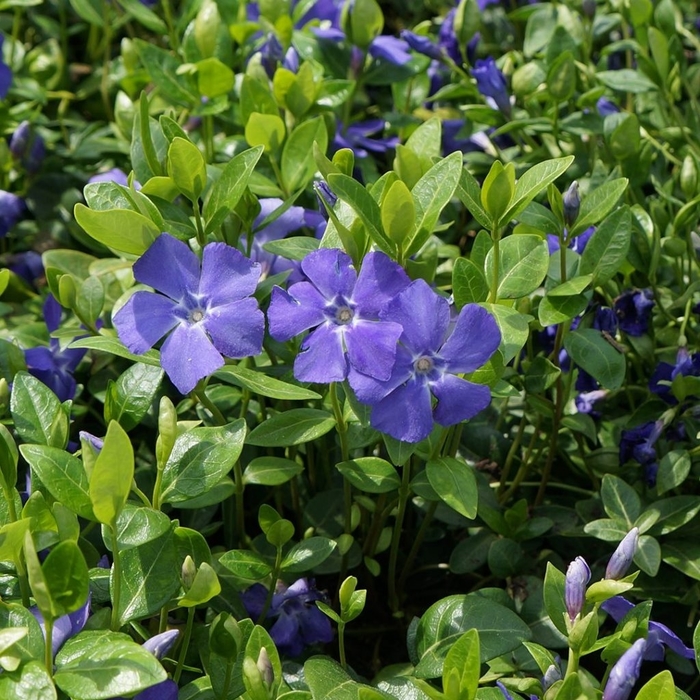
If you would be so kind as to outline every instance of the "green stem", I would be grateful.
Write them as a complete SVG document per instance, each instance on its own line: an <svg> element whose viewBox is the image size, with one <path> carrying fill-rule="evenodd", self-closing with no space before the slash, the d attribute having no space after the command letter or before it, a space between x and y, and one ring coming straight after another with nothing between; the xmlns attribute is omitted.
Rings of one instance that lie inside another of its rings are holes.
<svg viewBox="0 0 700 700"><path fill-rule="evenodd" d="M271 573L271 583L268 590L264 606L258 619L256 624L261 625L265 619L270 608L275 591L278 578L281 570L282 554L282 548L278 546L276 550L275 564Z"/></svg>
<svg viewBox="0 0 700 700"><path fill-rule="evenodd" d="M567 667L565 677L567 677L571 674L578 671L579 665L579 654L570 648L569 650Z"/></svg>
<svg viewBox="0 0 700 700"><path fill-rule="evenodd" d="M172 50L177 51L179 47L179 38L174 24L169 0L162 0L163 16L168 29L171 47Z"/></svg>
<svg viewBox="0 0 700 700"><path fill-rule="evenodd" d="M178 683L182 672L189 645L191 638L194 620L195 611L195 607L188 608L188 613L185 631L183 641L181 646L176 669L173 676L174 683Z"/></svg>
<svg viewBox="0 0 700 700"><path fill-rule="evenodd" d="M168 609L166 605L161 608L159 619L159 624L158 633L161 634L166 631L167 627L168 619Z"/></svg>
<svg viewBox="0 0 700 700"><path fill-rule="evenodd" d="M496 226L492 231L491 235L493 243L492 253L493 257L493 268L491 284L490 286L489 303L495 303L497 299L498 286L499 280L500 254L500 230Z"/></svg>
<svg viewBox="0 0 700 700"><path fill-rule="evenodd" d="M497 494L498 498L502 495L511 470L515 455L519 449L527 422L527 416L523 413L516 436L508 452L501 475L498 487Z"/></svg>
<svg viewBox="0 0 700 700"><path fill-rule="evenodd" d="M403 466L402 477L402 482L399 491L399 495L398 510L393 530L390 551L388 578L388 586L389 602L392 612L396 613L399 611L400 603L398 596L396 576L396 571L399 548L404 518L407 504L410 494L410 471L411 459Z"/></svg>
<svg viewBox="0 0 700 700"><path fill-rule="evenodd" d="M53 662L52 643L54 620L46 617L45 621L45 664L47 672L52 679L53 676Z"/></svg>
<svg viewBox="0 0 700 700"><path fill-rule="evenodd" d="M139 498L145 506L151 508L152 506L151 502L143 491L139 488L134 480L132 483L131 489Z"/></svg>
<svg viewBox="0 0 700 700"><path fill-rule="evenodd" d="M195 389L194 394L199 402L211 413L213 418L217 425L223 426L227 423L226 419L218 408L206 394L205 389Z"/></svg>
<svg viewBox="0 0 700 700"><path fill-rule="evenodd" d="M152 507L156 510L160 510L161 506L161 495L164 465L158 464L157 467L157 471L155 483L153 488L152 499Z"/></svg>
<svg viewBox="0 0 700 700"><path fill-rule="evenodd" d="M345 622L338 622L338 642L339 658L341 666L345 669L347 668L344 634L345 630Z"/></svg>
<svg viewBox="0 0 700 700"><path fill-rule="evenodd" d="M104 33L103 39L104 43L103 54L102 71L100 85L100 89L106 116L106 121L113 121L112 106L110 102L109 89L109 73L112 62L111 59L112 37L112 25L109 15L110 3L104 3L103 7Z"/></svg>
<svg viewBox="0 0 700 700"><path fill-rule="evenodd" d="M196 231L196 235L198 243L200 247L204 247L206 243L206 236L199 205L199 202L195 201L196 202L192 202L195 219Z"/></svg>
<svg viewBox="0 0 700 700"><path fill-rule="evenodd" d="M117 542L117 535L116 518L110 525L113 547L112 596L112 611L110 628L115 632L119 631L119 603L121 587L121 565L119 548Z"/></svg>
<svg viewBox="0 0 700 700"><path fill-rule="evenodd" d="M400 574L398 584L398 590L402 591L416 557L431 523L439 503L439 501L432 501L424 517Z"/></svg>

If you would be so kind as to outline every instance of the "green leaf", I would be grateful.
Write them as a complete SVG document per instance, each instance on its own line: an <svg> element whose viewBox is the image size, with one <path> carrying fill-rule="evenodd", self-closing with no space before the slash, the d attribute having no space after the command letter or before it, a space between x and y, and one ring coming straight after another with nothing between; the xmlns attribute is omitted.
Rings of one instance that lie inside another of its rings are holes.
<svg viewBox="0 0 700 700"><path fill-rule="evenodd" d="M605 510L610 518L625 523L628 531L632 528L641 510L641 501L635 490L622 479L607 473L603 478L601 488L601 499Z"/></svg>
<svg viewBox="0 0 700 700"><path fill-rule="evenodd" d="M77 544L69 539L59 543L51 550L42 565L42 569L46 585L52 604L52 615L54 619L71 613L79 609L87 600L89 588L88 568L83 555Z"/></svg>
<svg viewBox="0 0 700 700"><path fill-rule="evenodd" d="M141 355L136 355L128 350L118 338L100 335L92 337L77 339L70 344L69 348L81 348L94 349L155 367L160 367L159 353L154 350L150 350Z"/></svg>
<svg viewBox="0 0 700 700"><path fill-rule="evenodd" d="M66 444L68 436L68 419L56 395L40 380L25 372L20 372L15 375L10 402L10 408L17 433L27 442L63 448Z"/></svg>
<svg viewBox="0 0 700 700"><path fill-rule="evenodd" d="M450 457L445 457L429 461L426 465L426 473L430 484L443 502L468 519L473 520L477 514L478 489L473 470L469 465L458 459Z"/></svg>
<svg viewBox="0 0 700 700"><path fill-rule="evenodd" d="M640 93L655 91L658 89L654 82L638 71L624 68L624 69L609 71L597 71L596 78L602 82L605 86L621 92Z"/></svg>
<svg viewBox="0 0 700 700"><path fill-rule="evenodd" d="M614 391L621 387L625 377L626 364L624 356L614 347L605 340L599 331L592 329L578 329L565 335L564 342L565 347L574 362L591 375L605 388Z"/></svg>
<svg viewBox="0 0 700 700"><path fill-rule="evenodd" d="M421 618L416 631L416 649L420 660L415 670L415 675L420 678L435 678L441 675L444 667L444 660L453 644L469 629L475 628L479 630L481 663L518 648L524 640L530 639L530 631L526 624L510 609L478 594L448 596L432 605Z"/></svg>
<svg viewBox="0 0 700 700"><path fill-rule="evenodd" d="M452 284L455 304L459 308L469 303L477 303L484 302L488 299L489 288L482 269L469 259L460 257L455 260L453 269Z"/></svg>
<svg viewBox="0 0 700 700"><path fill-rule="evenodd" d="M252 112L246 123L245 130L245 136L246 140L251 147L262 146L266 153L276 153L280 148L285 138L286 131L284 123L278 115L274 114L261 114L257 112Z"/></svg>
<svg viewBox="0 0 700 700"><path fill-rule="evenodd" d="M545 357L537 356L528 368L524 377L524 382L526 390L530 393L541 393L545 391L554 384L561 374L561 369Z"/></svg>
<svg viewBox="0 0 700 700"><path fill-rule="evenodd" d="M627 178L619 178L604 183L591 192L582 200L579 214L574 225L569 233L569 237L575 237L593 225L604 219L613 208L627 188L628 182Z"/></svg>
<svg viewBox="0 0 700 700"><path fill-rule="evenodd" d="M43 658L44 650L44 637L40 626L33 614L20 603L8 603L0 602L0 630L12 628L22 628L27 630L27 634L13 644L12 649L12 656L22 662L31 661L38 658ZM8 698L14 698L14 695L7 695ZM0 674L1 679L7 674Z"/></svg>
<svg viewBox="0 0 700 700"><path fill-rule="evenodd" d="M100 2L100 0L70 0L71 7L75 10L76 14L91 25L103 28L107 19L105 16L105 9Z"/></svg>
<svg viewBox="0 0 700 700"><path fill-rule="evenodd" d="M198 568L192 585L185 595L178 600L178 607L194 607L206 603L216 596L221 592L221 586L215 571L210 565L204 562Z"/></svg>
<svg viewBox="0 0 700 700"><path fill-rule="evenodd" d="M106 525L113 525L124 506L130 493L134 475L134 454L130 439L126 433L117 422L113 421L109 424L104 441L104 445L96 459L90 479L89 492L92 503L94 514L98 521Z"/></svg>
<svg viewBox="0 0 700 700"><path fill-rule="evenodd" d="M248 550L229 550L219 557L218 563L232 573L241 583L242 587L247 587L256 582L261 582L270 574L272 567L257 554Z"/></svg>
<svg viewBox="0 0 700 700"><path fill-rule="evenodd" d="M510 298L517 299L528 295L541 285L547 273L549 266L549 255L546 241L534 235L512 235L500 241L500 253L497 295L499 299ZM487 280L492 279L494 262L494 248L487 253L485 265L485 275Z"/></svg>
<svg viewBox="0 0 700 700"><path fill-rule="evenodd" d="M515 170L512 162L504 166L500 160L495 160L483 183L481 190L481 204L488 213L496 226L503 226L508 220L502 220L513 198L515 189Z"/></svg>
<svg viewBox="0 0 700 700"><path fill-rule="evenodd" d="M312 400L322 398L318 393L306 388L270 377L262 373L236 365L226 365L215 373L217 377L266 397L285 400Z"/></svg>
<svg viewBox="0 0 700 700"><path fill-rule="evenodd" d="M165 503L179 503L202 495L218 483L230 471L240 455L245 440L246 424L242 418L224 426L195 428L179 435L163 471L161 501Z"/></svg>
<svg viewBox="0 0 700 700"><path fill-rule="evenodd" d="M335 541L324 537L317 536L303 540L291 548L284 557L281 565L282 571L289 573L300 573L312 571L316 567L325 561L331 554L337 546Z"/></svg>
<svg viewBox="0 0 700 700"><path fill-rule="evenodd" d="M477 629L469 629L453 645L446 655L442 676L444 690L448 698L463 700L471 700L475 698L479 683L481 662L480 653L479 633Z"/></svg>
<svg viewBox="0 0 700 700"><path fill-rule="evenodd" d="M657 475L657 494L662 494L681 485L686 480L691 468L691 459L689 453L685 450L673 450L663 455L659 463L659 469Z"/></svg>
<svg viewBox="0 0 700 700"><path fill-rule="evenodd" d="M99 278L94 276L90 276L84 280L77 291L75 310L81 319L91 324L95 324L101 313L103 308L105 297L105 293L103 285Z"/></svg>
<svg viewBox="0 0 700 700"><path fill-rule="evenodd" d="M463 156L462 152L455 152L439 161L423 175L411 190L411 194L415 203L415 232L406 250L407 255L415 254L420 250L434 231L442 211L455 194L461 178Z"/></svg>
<svg viewBox="0 0 700 700"><path fill-rule="evenodd" d="M318 409L293 409L273 416L254 428L248 436L246 442L247 444L267 447L296 445L314 440L332 430L335 425L335 419L329 412Z"/></svg>
<svg viewBox="0 0 700 700"><path fill-rule="evenodd" d="M646 512L656 513L657 517L654 526L649 530L649 534L656 536L667 534L677 529L688 522L690 522L700 510L700 498L696 496L676 496L655 501L652 505L648 507Z"/></svg>
<svg viewBox="0 0 700 700"><path fill-rule="evenodd" d="M182 194L192 202L197 202L207 183L206 162L198 147L190 141L177 136L170 144L167 156L167 171L168 175Z"/></svg>
<svg viewBox="0 0 700 700"><path fill-rule="evenodd" d="M163 535L138 546L128 549L121 553L121 585L118 606L120 627L132 620L143 619L155 614L170 601L180 587L180 569L172 529L168 529ZM111 588L114 592L114 569L111 571Z"/></svg>
<svg viewBox="0 0 700 700"><path fill-rule="evenodd" d="M199 97L185 78L178 73L181 63L173 54L149 42L139 39L134 39L135 45L140 56L142 64L158 89L166 99L189 108L199 104Z"/></svg>
<svg viewBox="0 0 700 700"><path fill-rule="evenodd" d="M416 216L415 205L410 191L404 182L397 179L389 188L381 204L381 216L383 228L390 239L396 243L402 251L405 243L413 233Z"/></svg>
<svg viewBox="0 0 700 700"><path fill-rule="evenodd" d="M316 656L307 660L304 665L304 678L315 700L357 700L359 684L346 673L338 663L327 657Z"/></svg>
<svg viewBox="0 0 700 700"><path fill-rule="evenodd" d="M631 215L628 207L621 207L606 218L598 228L587 245L582 255L579 270L580 274L593 273L594 285L602 285L614 276L625 261L631 240Z"/></svg>
<svg viewBox="0 0 700 700"><path fill-rule="evenodd" d="M33 473L37 475L46 490L58 501L69 508L79 516L91 520L95 520L89 488L88 477L80 460L62 449L41 445L21 445L20 451L25 460L30 464Z"/></svg>
<svg viewBox="0 0 700 700"><path fill-rule="evenodd" d="M396 246L387 236L383 229L381 221L381 213L378 205L365 187L352 178L343 174L333 173L328 176L328 184L336 195L350 206L359 216L373 242L384 252L391 257L395 257L396 251Z"/></svg>
<svg viewBox="0 0 700 700"><path fill-rule="evenodd" d="M500 221L502 225L518 216L538 194L544 191L562 174L567 170L574 160L574 155L560 158L552 159L537 164L530 168L518 179L510 205Z"/></svg>
<svg viewBox="0 0 700 700"><path fill-rule="evenodd" d="M288 192L292 192L305 187L313 176L316 169L314 157L314 143L318 146L320 151L325 153L328 145L328 138L325 123L320 116L301 123L292 131L285 143L281 158L281 169L283 182Z"/></svg>
<svg viewBox="0 0 700 700"><path fill-rule="evenodd" d="M676 690L672 674L669 670L664 670L659 673L649 680L639 691L635 697L635 700L676 700Z"/></svg>
<svg viewBox="0 0 700 700"><path fill-rule="evenodd" d="M442 131L442 123L439 117L434 116L421 124L414 130L406 141L405 146L415 153L418 156L428 160L441 157Z"/></svg>
<svg viewBox="0 0 700 700"><path fill-rule="evenodd" d="M110 382L105 395L104 413L106 422L113 420L118 422L127 431L131 430L138 425L151 407L157 395L163 376L163 370L159 367L155 367L141 363L136 363L123 372L116 382Z"/></svg>
<svg viewBox="0 0 700 700"><path fill-rule="evenodd" d="M120 695L131 695L163 681L167 678L166 672L153 654L123 634L101 631L84 631L66 642L56 658L57 669L54 678L57 686L74 700L105 700Z"/></svg>
<svg viewBox="0 0 700 700"><path fill-rule="evenodd" d="M136 255L142 255L161 233L159 227L149 218L135 211L125 209L93 210L78 202L74 209L74 216L77 222L89 236L101 243L115 250Z"/></svg>
<svg viewBox="0 0 700 700"><path fill-rule="evenodd" d="M0 674L0 697L16 700L56 700L57 696L55 686L42 663L32 660L22 666L14 673L6 673Z"/></svg>
<svg viewBox="0 0 700 700"><path fill-rule="evenodd" d="M120 553L160 537L171 528L171 519L163 513L152 508L127 503L117 518L117 541ZM114 552L114 545L108 528L103 528L103 538L108 549Z"/></svg>
<svg viewBox="0 0 700 700"><path fill-rule="evenodd" d="M548 297L569 297L577 295L586 290L593 280L593 274L587 274L583 275L578 275L555 287L548 291Z"/></svg>
<svg viewBox="0 0 700 700"><path fill-rule="evenodd" d="M481 206L481 191L478 182L470 172L465 168L463 168L460 177L460 181L456 193L457 195L469 212L481 226L488 230L492 229L492 221L490 216L486 210Z"/></svg>
<svg viewBox="0 0 700 700"><path fill-rule="evenodd" d="M234 87L235 75L233 71L225 64L215 57L209 57L195 63L198 89L201 95L209 98L213 98L225 95L231 91Z"/></svg>
<svg viewBox="0 0 700 700"><path fill-rule="evenodd" d="M268 486L277 486L289 481L304 471L304 466L288 459L268 456L262 456L256 458L249 462L243 474L243 480L245 484L256 484Z"/></svg>
<svg viewBox="0 0 700 700"><path fill-rule="evenodd" d="M543 327L545 327L569 321L581 313L587 306L589 301L586 295L563 296L565 297L553 296L547 294L541 301L538 307L538 319Z"/></svg>
<svg viewBox="0 0 700 700"><path fill-rule="evenodd" d="M500 350L503 355L504 363L507 363L515 357L525 345L529 336L529 320L533 317L521 313L515 309L501 305L483 303L479 305L487 309L494 317L498 325L501 335L501 341Z"/></svg>
<svg viewBox="0 0 700 700"><path fill-rule="evenodd" d="M16 486L17 480L18 449L10 432L4 425L0 424L0 476L4 483L4 488L8 491Z"/></svg>
<svg viewBox="0 0 700 700"><path fill-rule="evenodd" d="M547 565L543 588L543 592L545 609L549 618L554 625L563 635L567 635L568 631L565 624L564 617L567 614L565 600L565 574L560 571L548 561Z"/></svg>
<svg viewBox="0 0 700 700"><path fill-rule="evenodd" d="M119 3L129 15L141 24L152 31L162 35L167 34L167 26L159 16L138 0L119 0Z"/></svg>
<svg viewBox="0 0 700 700"><path fill-rule="evenodd" d="M356 459L336 464L338 471L354 486L364 493L386 493L397 490L400 486L401 480L396 470L389 462L377 457L361 457Z"/></svg>
<svg viewBox="0 0 700 700"><path fill-rule="evenodd" d="M634 556L634 561L644 573L652 577L657 575L661 561L661 549L659 543L655 538L648 535L642 535L639 539L638 546Z"/></svg>
<svg viewBox="0 0 700 700"><path fill-rule="evenodd" d="M223 222L233 209L234 210L248 185L251 176L264 150L261 145L239 154L229 161L223 169L220 176L211 187L210 193L205 203L203 212L206 223L206 233L208 234L216 230Z"/></svg>
<svg viewBox="0 0 700 700"><path fill-rule="evenodd" d="M617 542L622 540L629 530L623 522L616 520L603 518L592 521L588 523L584 526L584 532L604 541Z"/></svg>

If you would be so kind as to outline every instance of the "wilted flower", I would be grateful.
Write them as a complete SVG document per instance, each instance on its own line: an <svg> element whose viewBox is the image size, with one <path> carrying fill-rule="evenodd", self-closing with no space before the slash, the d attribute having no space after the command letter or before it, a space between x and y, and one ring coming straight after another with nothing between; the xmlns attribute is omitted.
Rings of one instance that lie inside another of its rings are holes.
<svg viewBox="0 0 700 700"><path fill-rule="evenodd" d="M620 295L614 302L613 307L617 316L620 330L631 336L641 336L647 332L652 309L654 305L653 294L649 288L644 290L629 290Z"/></svg>
<svg viewBox="0 0 700 700"><path fill-rule="evenodd" d="M511 111L511 105L509 96L507 90L507 83L504 75L496 65L495 61L491 56L484 59L480 59L476 61L474 68L472 68L471 73L475 80L479 92L486 97L493 99L498 109L505 115L510 115Z"/></svg>
<svg viewBox="0 0 700 700"><path fill-rule="evenodd" d="M389 379L381 380L351 371L349 380L359 400L373 406L370 420L373 427L399 440L418 443L429 435L435 421L443 426L450 426L471 418L489 405L491 397L489 387L466 380L457 375L473 372L489 360L500 344L501 335L495 320L489 312L475 304L466 304L452 324L448 301L434 292L425 281L418 279L394 297L380 314L381 319L398 323L403 328L393 370ZM433 408L433 397L437 399L437 405Z"/></svg>
<svg viewBox="0 0 700 700"><path fill-rule="evenodd" d="M570 563L566 573L565 582L565 604L570 620L574 620L582 611L585 599L586 588L591 576L590 570L586 562L580 555Z"/></svg>
<svg viewBox="0 0 700 700"><path fill-rule="evenodd" d="M618 660L612 668L602 696L602 700L627 700L639 676L644 652L646 645L646 640L638 639Z"/></svg>
<svg viewBox="0 0 700 700"><path fill-rule="evenodd" d="M608 579L617 580L624 577L631 564L637 548L639 540L639 528L633 527L621 541L608 562L606 569L605 578Z"/></svg>
<svg viewBox="0 0 700 700"><path fill-rule="evenodd" d="M132 267L136 280L154 288L158 292L136 291L114 316L113 321L121 340L133 353L143 354L164 336L168 335L161 349L161 366L182 394L192 391L199 380L210 375L224 364L224 357L241 358L259 354L262 348L264 318L253 295L260 275L260 266L252 262L239 251L222 243L212 243L204 246L201 264L198 258L186 244L164 232Z"/></svg>
<svg viewBox="0 0 700 700"><path fill-rule="evenodd" d="M647 643L643 655L644 660L663 661L666 647L678 655L691 660L695 658L694 649L685 645L679 637L669 628L664 624L650 620L648 626ZM616 596L600 604L601 608L611 616L617 624L636 606L621 596Z"/></svg>
<svg viewBox="0 0 700 700"><path fill-rule="evenodd" d="M294 363L294 374L300 381L328 383L346 380L350 368L381 381L390 377L396 354L396 345L403 328L397 322L378 319L380 311L393 296L408 285L409 280L403 269L381 252L370 253L365 257L359 275L355 270L349 257L342 250L320 249L306 256L300 266L308 280L291 285L288 291L274 287L268 314L270 333L275 340L286 341L307 330L314 329L304 340Z"/></svg>
<svg viewBox="0 0 700 700"><path fill-rule="evenodd" d="M272 638L280 652L289 656L298 656L305 647L313 644L331 642L333 635L329 618L318 609L314 601L326 599L315 587L314 581L301 578L289 586L278 580L266 619L276 620L269 631ZM268 593L267 589L261 584L255 584L240 596L249 615L255 620L262 614Z"/></svg>
<svg viewBox="0 0 700 700"><path fill-rule="evenodd" d="M77 384L73 377L73 373L86 353L86 349L79 349L61 348L59 340L55 338L50 338L48 347L44 346L35 347L25 350L25 359L29 373L38 379L51 389L62 402L74 398ZM43 315L49 333L56 331L60 324L62 309L60 305L52 295L48 295L43 306Z"/></svg>
<svg viewBox="0 0 700 700"><path fill-rule="evenodd" d="M25 201L20 197L12 193L0 189L0 238L4 237L10 231L23 215L26 209Z"/></svg>

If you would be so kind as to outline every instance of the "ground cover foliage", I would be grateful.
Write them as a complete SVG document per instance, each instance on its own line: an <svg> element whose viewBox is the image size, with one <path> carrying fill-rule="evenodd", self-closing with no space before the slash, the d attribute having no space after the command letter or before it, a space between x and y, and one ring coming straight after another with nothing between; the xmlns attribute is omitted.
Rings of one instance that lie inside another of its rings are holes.
<svg viewBox="0 0 700 700"><path fill-rule="evenodd" d="M670 700L697 697L700 582L699 457L700 331L700 35L695 2L635 0L538 3L343 0L161 0L3 0L0 21L0 687L0 698L187 700L404 700L601 699Z"/></svg>

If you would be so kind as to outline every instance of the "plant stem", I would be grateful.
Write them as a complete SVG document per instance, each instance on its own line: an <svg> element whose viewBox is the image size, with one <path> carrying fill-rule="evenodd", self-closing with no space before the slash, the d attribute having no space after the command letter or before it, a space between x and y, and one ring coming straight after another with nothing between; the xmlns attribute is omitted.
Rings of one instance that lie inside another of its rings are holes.
<svg viewBox="0 0 700 700"><path fill-rule="evenodd" d="M439 504L439 501L432 501L424 516L423 520L415 538L400 574L398 584L399 592L403 589L406 579L407 579L419 550L422 544L430 524Z"/></svg>
<svg viewBox="0 0 700 700"><path fill-rule="evenodd" d="M112 611L110 628L115 632L119 631L119 604L121 585L121 566L119 548L117 542L117 528L115 519L110 525L111 534L113 546L112 597Z"/></svg>
<svg viewBox="0 0 700 700"><path fill-rule="evenodd" d="M398 510L392 536L390 552L388 578L388 591L390 608L394 614L399 611L400 602L398 597L398 593L396 577L396 571L399 547L404 517L405 515L407 502L410 495L410 472L411 460L409 459L403 467L402 478L402 482L399 491L399 495Z"/></svg>
<svg viewBox="0 0 700 700"><path fill-rule="evenodd" d="M342 621L338 623L338 642L339 660L341 665L345 670L347 667L344 635L345 629L345 622Z"/></svg>
<svg viewBox="0 0 700 700"><path fill-rule="evenodd" d="M488 302L490 303L495 303L497 299L498 286L499 280L500 254L500 229L496 226L492 231L491 237L493 242L492 255L493 253L493 266L492 277Z"/></svg>
<svg viewBox="0 0 700 700"><path fill-rule="evenodd" d="M182 672L191 637L194 620L195 611L195 607L190 607L188 610L188 614L184 636L178 659L177 666L173 676L174 683L178 683Z"/></svg>
<svg viewBox="0 0 700 700"><path fill-rule="evenodd" d="M44 619L45 633L45 664L47 672L52 679L53 676L53 655L52 644L54 620L49 618Z"/></svg>
<svg viewBox="0 0 700 700"><path fill-rule="evenodd" d="M276 585L280 573L282 558L282 549L279 545L276 549L275 563L271 575L271 581L263 608L257 621L257 625L261 625L265 619L270 608L275 591Z"/></svg>

